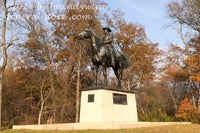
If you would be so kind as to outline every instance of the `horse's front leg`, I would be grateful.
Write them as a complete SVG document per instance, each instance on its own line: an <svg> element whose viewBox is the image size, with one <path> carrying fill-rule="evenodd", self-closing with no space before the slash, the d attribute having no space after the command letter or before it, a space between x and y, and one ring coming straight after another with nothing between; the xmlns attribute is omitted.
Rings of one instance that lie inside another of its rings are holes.
<svg viewBox="0 0 200 133"><path fill-rule="evenodd" d="M103 70L104 82L104 86L107 86L107 73L105 64L103 64Z"/></svg>
<svg viewBox="0 0 200 133"><path fill-rule="evenodd" d="M98 67L97 65L94 65L93 68L94 77L93 86L97 86L97 79Z"/></svg>

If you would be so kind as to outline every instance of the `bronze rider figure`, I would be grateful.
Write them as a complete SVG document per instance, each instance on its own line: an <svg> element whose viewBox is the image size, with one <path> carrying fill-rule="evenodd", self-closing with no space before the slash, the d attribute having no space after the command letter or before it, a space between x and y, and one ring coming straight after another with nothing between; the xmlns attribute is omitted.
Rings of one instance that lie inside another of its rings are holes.
<svg viewBox="0 0 200 133"><path fill-rule="evenodd" d="M112 66L115 67L114 52L114 48L112 44L113 38L113 36L111 32L112 30L108 27L107 26L103 28L104 33L102 41L103 45L106 46L109 51L110 51L111 63Z"/></svg>

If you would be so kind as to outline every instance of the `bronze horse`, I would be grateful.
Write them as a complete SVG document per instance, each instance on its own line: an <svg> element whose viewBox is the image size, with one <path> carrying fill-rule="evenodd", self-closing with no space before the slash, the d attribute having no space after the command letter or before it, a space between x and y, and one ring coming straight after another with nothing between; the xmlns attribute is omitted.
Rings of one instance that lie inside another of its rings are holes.
<svg viewBox="0 0 200 133"><path fill-rule="evenodd" d="M91 43L91 55L92 62L94 66L94 82L94 86L97 86L97 76L98 68L101 64L103 67L104 85L105 86L107 86L107 75L106 68L108 67L112 67L116 76L118 80L118 87L121 87L121 83L122 79L123 70L128 67L130 60L129 62L129 57L128 55L118 51L114 51L115 53L115 66L112 66L111 63L110 52L108 48L101 43L99 35L98 37L93 30L89 28L87 28L82 31L82 32L78 34L77 38L80 39L90 39Z"/></svg>

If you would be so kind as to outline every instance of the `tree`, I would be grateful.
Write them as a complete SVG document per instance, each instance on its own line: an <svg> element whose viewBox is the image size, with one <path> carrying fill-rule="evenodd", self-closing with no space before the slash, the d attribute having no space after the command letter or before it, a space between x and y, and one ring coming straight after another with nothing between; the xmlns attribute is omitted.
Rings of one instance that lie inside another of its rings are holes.
<svg viewBox="0 0 200 133"><path fill-rule="evenodd" d="M43 81L45 76L48 76L47 72L41 70L37 67L32 67L26 68L23 66L16 66L20 68L13 67L15 68L12 68L8 67L5 71L4 82L3 99L3 110L2 123L3 129L13 128L12 127L12 125L19 124L36 124L37 122L39 108L40 96L39 88L40 86L40 82ZM45 83L45 88L47 85L47 83Z"/></svg>
<svg viewBox="0 0 200 133"><path fill-rule="evenodd" d="M77 85L76 100L76 118L75 122L78 123L79 121L79 116L80 110L79 112L80 108L80 97L79 99L80 93L79 94L80 90L80 69L81 65L80 67L81 63L81 57L82 53L82 49L80 46L79 55L78 61L78 65L77 68L78 66L77 77Z"/></svg>
<svg viewBox="0 0 200 133"><path fill-rule="evenodd" d="M190 80L192 83L194 92L196 93L197 105L199 111L200 109L200 70L199 66L200 62L200 33L199 35L194 37L195 38L192 38L188 44L193 50L191 52L190 56L187 57L185 61L186 66L187 64L187 69L191 70L190 71Z"/></svg>
<svg viewBox="0 0 200 133"><path fill-rule="evenodd" d="M168 11L168 16L173 19L180 24L184 24L190 28L196 31L200 32L200 27L199 29L200 24L199 22L200 14L199 9L200 11L200 1L198 0L183 0L177 1L179 0L175 0L171 2L167 5Z"/></svg>
<svg viewBox="0 0 200 133"><path fill-rule="evenodd" d="M188 90L190 90L188 83L189 83L189 74L188 70L185 66L185 65L184 61L187 53L186 50L180 47L173 44L169 44L169 49L163 52L162 59L163 60L162 63L164 64L160 69L160 83L163 84L163 87L166 88L167 92L169 95L169 102L173 105L168 107L171 111L171 114L176 114L178 110L178 106L183 98L184 93Z"/></svg>
<svg viewBox="0 0 200 133"><path fill-rule="evenodd" d="M51 111L51 115L49 114L50 119L54 119L55 121L55 117L56 105L54 100L55 90L53 73L53 69L55 68L54 58L55 59L57 52L57 41L52 34L51 27L49 26L45 26L45 21L40 17L45 14L38 11L35 3L32 3L32 7L30 8L26 7L23 5L17 10L22 19L16 21L17 26L18 25L26 31L26 35L27 40L23 43L21 43L20 48L20 50L27 51L22 53L21 58L23 58L24 59L20 61L23 62L21 63L28 64L28 67L36 66L48 70L50 79L50 87L48 95L44 95L44 89L43 91L44 82L47 80L43 79L40 88L41 99L39 115L38 120L38 124L40 124L40 120L44 110L44 105L48 103L48 100L52 102L53 109L51 109L46 105ZM37 17L39 18L35 17L34 16L39 16Z"/></svg>
<svg viewBox="0 0 200 133"><path fill-rule="evenodd" d="M4 9L3 13L4 11L3 22L2 35L2 39L1 46L3 53L2 58L3 56L3 62L0 68L0 132L1 130L1 119L2 103L2 97L3 81L3 77L7 64L7 50L12 44L12 42L8 43L6 43L6 36L7 20L9 12L10 9L15 6L15 2L17 1L14 0L14 4L10 6L7 6L7 0L4 0L3 3L3 11Z"/></svg>
<svg viewBox="0 0 200 133"><path fill-rule="evenodd" d="M183 41L186 47L187 53L187 58L185 63L187 64L189 71L191 87L193 85L195 85L197 89L192 89L198 93L197 101L198 101L197 105L200 110L200 93L199 76L199 67L198 69L199 63L199 45L200 45L199 41L196 41L195 42L195 47L190 45L191 41L189 41L187 42L183 35L182 30L183 32L182 28L185 27L189 28L191 31L195 31L198 35L199 36L200 34L200 22L199 24L200 16L200 1L198 0L183 0L179 1L173 1L169 3L167 7L168 9L168 16L180 25L180 32L181 38ZM197 39L198 37L196 37L197 40L199 39ZM193 43L194 45L194 40ZM196 52L191 52L194 51Z"/></svg>

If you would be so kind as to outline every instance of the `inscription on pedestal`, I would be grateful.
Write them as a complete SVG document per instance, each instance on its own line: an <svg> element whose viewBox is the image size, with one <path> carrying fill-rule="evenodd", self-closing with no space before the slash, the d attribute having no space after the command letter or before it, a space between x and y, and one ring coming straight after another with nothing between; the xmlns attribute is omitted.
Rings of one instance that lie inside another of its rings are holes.
<svg viewBox="0 0 200 133"><path fill-rule="evenodd" d="M127 95L123 94L113 93L113 104L118 104L127 105Z"/></svg>
<svg viewBox="0 0 200 133"><path fill-rule="evenodd" d="M94 94L89 94L88 97L88 102L94 102Z"/></svg>

